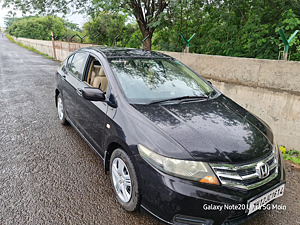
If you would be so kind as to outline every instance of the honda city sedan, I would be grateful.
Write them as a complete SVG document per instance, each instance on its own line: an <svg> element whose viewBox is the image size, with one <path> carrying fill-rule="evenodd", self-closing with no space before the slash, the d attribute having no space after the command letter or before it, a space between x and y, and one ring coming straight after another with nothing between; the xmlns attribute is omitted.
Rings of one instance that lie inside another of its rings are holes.
<svg viewBox="0 0 300 225"><path fill-rule="evenodd" d="M80 49L71 54L58 68L55 75L56 84L55 99L59 119L62 124L70 123L90 146L104 161L105 172L109 174L114 192L119 203L127 212L142 209L163 222L169 224L238 224L254 216L275 199L283 195L285 184L285 173L283 160L270 127L260 119L221 93L209 82L179 61L163 53L135 49L121 48L92 47Z"/></svg>

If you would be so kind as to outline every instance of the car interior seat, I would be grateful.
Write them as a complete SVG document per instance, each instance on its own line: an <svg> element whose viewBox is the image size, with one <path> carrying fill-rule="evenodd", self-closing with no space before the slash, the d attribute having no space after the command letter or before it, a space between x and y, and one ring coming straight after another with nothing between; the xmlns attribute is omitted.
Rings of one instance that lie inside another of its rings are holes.
<svg viewBox="0 0 300 225"><path fill-rule="evenodd" d="M92 71L91 72L90 85L94 87L95 77L96 79L97 75L98 77L101 69L101 66L99 65L93 65Z"/></svg>
<svg viewBox="0 0 300 225"><path fill-rule="evenodd" d="M108 82L104 71L102 67L101 66L100 71L98 74L97 73L94 79L93 80L92 86L95 87L97 87L105 93L106 93L107 88L108 84Z"/></svg>

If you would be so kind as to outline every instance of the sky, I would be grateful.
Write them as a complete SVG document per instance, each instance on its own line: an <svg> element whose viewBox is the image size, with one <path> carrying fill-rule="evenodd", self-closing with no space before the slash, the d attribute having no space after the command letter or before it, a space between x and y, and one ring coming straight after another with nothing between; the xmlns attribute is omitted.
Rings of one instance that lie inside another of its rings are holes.
<svg viewBox="0 0 300 225"><path fill-rule="evenodd" d="M81 27L85 24L84 23L88 21L88 18L85 16L81 14L72 14L74 15L69 14L65 16L65 20L66 19L71 22L75 23L79 25L79 27ZM1 5L0 6L0 27L4 27L5 26L4 22L4 18L11 9L3 9ZM16 13L16 17L21 17L22 15L21 11L11 10ZM58 16L62 17L64 15L62 14L58 14Z"/></svg>
<svg viewBox="0 0 300 225"><path fill-rule="evenodd" d="M0 6L0 27L4 27L5 26L4 23L4 18L11 9L2 9L2 6ZM15 11L17 15L15 16L19 17L23 14L20 12Z"/></svg>

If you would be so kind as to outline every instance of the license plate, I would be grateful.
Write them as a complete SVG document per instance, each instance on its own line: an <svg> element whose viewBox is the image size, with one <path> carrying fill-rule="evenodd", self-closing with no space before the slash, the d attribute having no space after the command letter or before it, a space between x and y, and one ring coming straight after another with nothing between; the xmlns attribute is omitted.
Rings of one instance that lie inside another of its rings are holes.
<svg viewBox="0 0 300 225"><path fill-rule="evenodd" d="M249 202L248 203L248 215L249 215L256 211L260 209L268 203L273 200L277 198L282 196L284 192L285 184L282 184L282 185L259 197Z"/></svg>

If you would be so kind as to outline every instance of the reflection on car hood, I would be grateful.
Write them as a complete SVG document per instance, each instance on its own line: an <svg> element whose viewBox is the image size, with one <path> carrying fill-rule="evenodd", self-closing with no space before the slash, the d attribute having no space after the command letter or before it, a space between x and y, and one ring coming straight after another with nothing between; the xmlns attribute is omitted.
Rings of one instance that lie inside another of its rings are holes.
<svg viewBox="0 0 300 225"><path fill-rule="evenodd" d="M243 108L221 94L218 98L206 101L189 102L178 104L174 104L134 105L136 109L150 120L163 131L185 148L196 160L202 161L213 162L236 163L249 162L268 154L272 151L272 144L273 136L271 131L265 124Z"/></svg>

